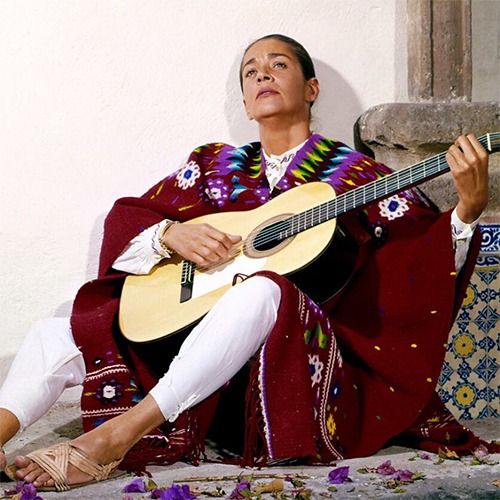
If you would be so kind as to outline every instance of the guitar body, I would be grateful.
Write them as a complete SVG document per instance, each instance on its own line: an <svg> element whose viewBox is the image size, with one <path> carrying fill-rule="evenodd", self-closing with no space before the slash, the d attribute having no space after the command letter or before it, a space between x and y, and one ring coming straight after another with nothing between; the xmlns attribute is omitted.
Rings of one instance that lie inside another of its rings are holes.
<svg viewBox="0 0 500 500"><path fill-rule="evenodd" d="M119 324L124 336L132 342L149 342L184 331L197 323L232 285L234 274L248 275L260 270L268 270L287 276L316 301L323 302L332 297L331 291L340 288L351 275L354 263L352 258L337 266L333 276L334 259L345 254L331 242L343 240L344 233L337 227L336 218L281 241L271 240L260 244L263 234L274 233L281 221L335 197L335 192L328 183L312 182L300 186L284 193L262 206L250 211L212 214L188 221L183 224L207 223L224 232L241 235L245 243L238 255L228 263L211 270L195 270L191 296L186 300L181 298L181 284L185 276L187 261L177 255L163 261L146 276L130 275L126 279L122 293L119 315ZM328 290L321 290L320 284L328 281Z"/></svg>

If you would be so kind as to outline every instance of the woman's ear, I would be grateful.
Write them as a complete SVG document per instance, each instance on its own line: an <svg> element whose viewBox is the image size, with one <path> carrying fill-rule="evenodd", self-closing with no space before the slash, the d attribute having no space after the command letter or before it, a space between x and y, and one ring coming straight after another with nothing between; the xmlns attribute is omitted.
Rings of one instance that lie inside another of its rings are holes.
<svg viewBox="0 0 500 500"><path fill-rule="evenodd" d="M251 114L248 106L247 105L246 100L243 100L243 102L247 116L249 120L253 120L253 116Z"/></svg>
<svg viewBox="0 0 500 500"><path fill-rule="evenodd" d="M320 87L319 82L317 78L314 77L309 79L306 83L306 99L308 103L311 103L317 100L318 97L320 92Z"/></svg>

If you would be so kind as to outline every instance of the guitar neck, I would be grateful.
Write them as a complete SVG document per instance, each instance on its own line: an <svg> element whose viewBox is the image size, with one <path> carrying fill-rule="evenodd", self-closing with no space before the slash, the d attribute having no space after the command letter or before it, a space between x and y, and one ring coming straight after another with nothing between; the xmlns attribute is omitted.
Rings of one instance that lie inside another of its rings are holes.
<svg viewBox="0 0 500 500"><path fill-rule="evenodd" d="M357 210L371 203L415 186L449 171L450 169L445 159L446 151L435 156L390 174L370 183L342 194L329 201L290 217L283 225L279 235L279 239L285 239L327 221L352 211ZM489 154L500 150L500 132L483 135L478 140Z"/></svg>

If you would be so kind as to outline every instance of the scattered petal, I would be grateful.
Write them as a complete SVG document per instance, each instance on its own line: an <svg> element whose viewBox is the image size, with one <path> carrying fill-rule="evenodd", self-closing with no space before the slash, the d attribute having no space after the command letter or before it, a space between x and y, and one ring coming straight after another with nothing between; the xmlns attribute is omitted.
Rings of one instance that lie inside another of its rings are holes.
<svg viewBox="0 0 500 500"><path fill-rule="evenodd" d="M431 457L427 454L425 453L421 455L421 459L425 460L429 460L430 458Z"/></svg>
<svg viewBox="0 0 500 500"><path fill-rule="evenodd" d="M411 471L407 470L398 470L392 475L392 479L402 482L411 482L412 480L413 474Z"/></svg>
<svg viewBox="0 0 500 500"><path fill-rule="evenodd" d="M237 500L246 498L245 497L243 493L244 492L250 491L251 486L248 480L244 479L242 479L236 487L231 493L229 497L231 499L237 499Z"/></svg>
<svg viewBox="0 0 500 500"><path fill-rule="evenodd" d="M146 492L142 478L138 478L133 481L124 487L122 491L126 493L142 492Z"/></svg>
<svg viewBox="0 0 500 500"><path fill-rule="evenodd" d="M473 452L473 456L479 461L481 462L485 460L489 456L489 452L486 446L482 444L480 444Z"/></svg>
<svg viewBox="0 0 500 500"><path fill-rule="evenodd" d="M196 498L196 496L191 494L189 486L186 484L181 485L177 485L173 484L170 488L168 488L162 493L161 500L192 500Z"/></svg>
<svg viewBox="0 0 500 500"><path fill-rule="evenodd" d="M1 498L10 498L13 500L42 500L40 496L37 495L36 489L34 485L30 483L26 483L25 481L17 481L16 485L14 490L10 490L4 491L4 496Z"/></svg>
<svg viewBox="0 0 500 500"><path fill-rule="evenodd" d="M331 484L342 484L347 481L351 481L351 480L348 476L349 472L349 468L348 466L346 467L339 467L335 469L332 470L328 475Z"/></svg>
<svg viewBox="0 0 500 500"><path fill-rule="evenodd" d="M441 458L446 459L450 459L459 460L459 456L455 452L450 450L446 447L440 447L438 451L438 456Z"/></svg>
<svg viewBox="0 0 500 500"><path fill-rule="evenodd" d="M377 467L377 472L381 475L391 475L395 473L396 472L395 468L391 465L391 460L388 460Z"/></svg>
<svg viewBox="0 0 500 500"><path fill-rule="evenodd" d="M149 478L148 483L145 487L147 492L160 489L158 487L158 486L152 478Z"/></svg>

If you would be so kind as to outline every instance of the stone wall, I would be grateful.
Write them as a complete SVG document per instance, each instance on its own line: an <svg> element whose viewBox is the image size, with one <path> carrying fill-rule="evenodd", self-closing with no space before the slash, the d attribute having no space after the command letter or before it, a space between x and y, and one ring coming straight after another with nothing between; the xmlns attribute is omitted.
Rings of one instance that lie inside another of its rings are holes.
<svg viewBox="0 0 500 500"><path fill-rule="evenodd" d="M480 103L454 102L456 103L394 103L375 106L367 110L358 120L356 134L361 142L357 147L367 147L373 152L376 159L396 169L411 165L437 154L447 149L460 134L474 133L478 136L488 133L500 132L500 104L495 102ZM456 205L457 197L450 173L431 180L420 187L437 205L443 211ZM490 155L490 199L489 204L483 216L483 221L500 221L500 152Z"/></svg>

